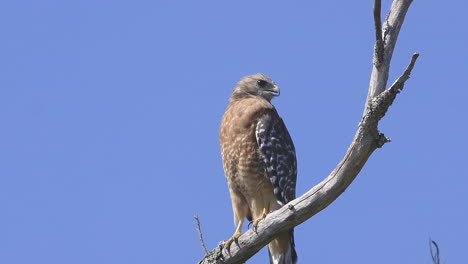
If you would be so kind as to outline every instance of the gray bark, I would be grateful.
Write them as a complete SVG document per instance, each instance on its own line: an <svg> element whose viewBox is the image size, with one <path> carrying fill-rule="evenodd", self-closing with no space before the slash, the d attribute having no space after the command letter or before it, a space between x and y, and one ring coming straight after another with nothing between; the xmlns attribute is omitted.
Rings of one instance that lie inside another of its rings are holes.
<svg viewBox="0 0 468 264"><path fill-rule="evenodd" d="M409 77L419 54L415 53L405 71L392 85L389 89L385 90L388 79L388 74L390 62L397 39L407 11L412 1L408 0L394 0L382 30L380 26L380 1L376 0L374 7L374 19L376 27L376 44L374 50L373 69L364 114L353 140L344 157L334 170L320 183L301 196L290 202L281 208L267 215L267 217L259 223L255 231L251 229L245 233L228 249L221 246L210 251L199 263L205 264L222 263L243 263L271 241L278 233L292 228L302 223L328 206L345 191L358 174L372 153L390 140L378 131L378 123L385 114L399 92L403 89L405 82Z"/></svg>
<svg viewBox="0 0 468 264"><path fill-rule="evenodd" d="M409 7L413 0L394 0L382 28L380 26L380 15L381 1L375 1L374 10L374 17L376 36L376 43L374 48L373 65L367 99L367 102L385 90L387 84L390 65L391 60L400 30ZM364 113L368 112L366 104Z"/></svg>

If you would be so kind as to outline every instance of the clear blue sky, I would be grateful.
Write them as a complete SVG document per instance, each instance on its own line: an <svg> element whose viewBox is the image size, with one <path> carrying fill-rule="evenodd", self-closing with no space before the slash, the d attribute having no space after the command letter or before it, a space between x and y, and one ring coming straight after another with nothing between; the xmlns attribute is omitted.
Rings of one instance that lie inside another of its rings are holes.
<svg viewBox="0 0 468 264"><path fill-rule="evenodd" d="M242 76L262 72L273 78L282 90L282 95L273 101L288 127L297 148L299 174L297 191L299 196L327 176L345 153L360 120L369 81L373 43L372 1L3 1L0 10L0 218L0 264L194 263L203 257L193 216L199 214L207 246L211 249L233 234L234 228L228 191L222 168L218 139L219 124L233 86ZM296 242L300 263L430 263L428 241L429 235L438 242L447 263L466 263L468 224L467 114L468 32L466 25L467 2L459 0L446 3L438 1L415 1L409 11L396 48L391 69L391 82L403 71L414 51L421 53L412 77L379 127L393 141L375 152L350 188L329 207L296 229ZM267 263L267 252L263 250L248 263ZM391 1L383 1L384 14Z"/></svg>

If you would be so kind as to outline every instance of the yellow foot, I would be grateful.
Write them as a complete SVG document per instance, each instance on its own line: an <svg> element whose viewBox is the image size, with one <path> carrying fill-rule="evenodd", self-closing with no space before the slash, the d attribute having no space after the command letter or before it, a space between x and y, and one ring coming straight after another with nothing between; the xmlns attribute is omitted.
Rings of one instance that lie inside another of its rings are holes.
<svg viewBox="0 0 468 264"><path fill-rule="evenodd" d="M244 218L243 218L238 222L236 230L233 236L224 243L224 245L227 249L229 252L230 248L230 245L234 242L236 242L237 245L237 239L241 236L243 223L244 222Z"/></svg>
<svg viewBox="0 0 468 264"><path fill-rule="evenodd" d="M235 232L233 236L225 242L224 241L224 245L228 250L229 251L231 245L235 240L237 244L237 239L241 236L241 232Z"/></svg>
<svg viewBox="0 0 468 264"><path fill-rule="evenodd" d="M265 218L267 215L266 209L264 209L261 216L258 218L250 222L249 225L252 225L253 230L256 231L258 223L262 220L265 219Z"/></svg>

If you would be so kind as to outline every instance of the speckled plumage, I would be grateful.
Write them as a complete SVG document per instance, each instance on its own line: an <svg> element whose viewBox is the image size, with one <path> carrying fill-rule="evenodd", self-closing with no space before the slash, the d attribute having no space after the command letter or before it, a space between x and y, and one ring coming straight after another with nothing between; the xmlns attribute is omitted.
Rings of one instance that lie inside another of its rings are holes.
<svg viewBox="0 0 468 264"><path fill-rule="evenodd" d="M273 97L279 95L279 89L270 78L262 74L258 74L245 77L235 86L227 109L223 117L220 132L220 141L224 168L233 206L235 226L241 226L245 217L250 220L262 218L262 212L272 212L295 198L295 193L297 169L294 145L284 123L278 114L275 108L270 102ZM297 258L294 246L293 229L281 234L268 245L271 263L296 263Z"/></svg>

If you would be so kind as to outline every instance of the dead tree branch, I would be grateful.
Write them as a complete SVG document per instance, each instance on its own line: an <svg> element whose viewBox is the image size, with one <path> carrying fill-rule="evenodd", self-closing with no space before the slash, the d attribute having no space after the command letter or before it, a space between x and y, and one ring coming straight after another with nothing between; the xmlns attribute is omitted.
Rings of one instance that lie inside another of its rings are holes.
<svg viewBox="0 0 468 264"><path fill-rule="evenodd" d="M376 29L376 44L374 50L374 64L372 72L365 112L352 142L344 157L330 175L306 193L279 209L267 215L265 219L260 222L255 231L250 229L239 238L236 245L232 245L229 252L226 248L219 247L214 249L198 263L204 264L221 263L243 263L267 244L279 233L292 228L302 223L325 208L341 195L356 177L372 153L390 140L378 131L378 123L385 114L397 95L403 88L405 82L409 77L419 54L414 54L409 65L404 72L389 89L385 90L387 84L390 61L399 32L407 11L412 1L408 0L394 0L381 32L379 34L380 24L380 1L376 0L374 7L374 18Z"/></svg>
<svg viewBox="0 0 468 264"><path fill-rule="evenodd" d="M434 264L440 264L439 246L438 245L435 241L430 238L429 237L429 242L430 252L433 263ZM433 251L433 247L435 248L435 252Z"/></svg>
<svg viewBox="0 0 468 264"><path fill-rule="evenodd" d="M208 255L208 251L205 245L201 228L201 225L198 215L195 215L194 218L196 220L197 224L197 230L199 234L199 238L203 249L205 253L205 255Z"/></svg>
<svg viewBox="0 0 468 264"><path fill-rule="evenodd" d="M381 1L376 0L374 6L374 21L376 33L376 43L374 48L373 65L367 99L368 102L377 95L384 91L387 86L390 63L400 30L409 7L413 0L394 0L391 6L391 8L385 20L383 27L380 30L381 10L380 12ZM368 110L366 104L364 114L366 114Z"/></svg>
<svg viewBox="0 0 468 264"><path fill-rule="evenodd" d="M373 14L374 16L374 23L375 27L376 39L374 51L374 62L373 62L376 67L379 68L383 62L384 46L383 38L382 36L381 15L381 2L380 0L376 0L374 4Z"/></svg>

